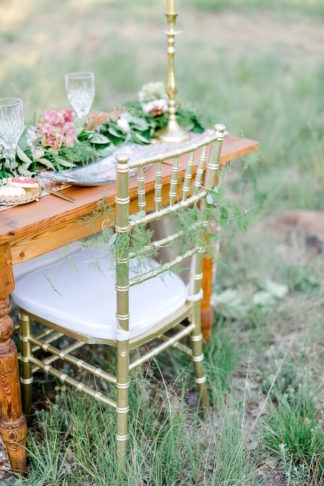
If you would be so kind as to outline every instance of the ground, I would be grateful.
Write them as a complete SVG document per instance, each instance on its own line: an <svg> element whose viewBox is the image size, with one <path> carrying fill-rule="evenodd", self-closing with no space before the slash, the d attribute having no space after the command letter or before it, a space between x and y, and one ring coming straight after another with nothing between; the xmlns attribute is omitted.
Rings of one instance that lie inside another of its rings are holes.
<svg viewBox="0 0 324 486"><path fill-rule="evenodd" d="M204 347L212 407L205 422L198 419L190 363L181 357L166 356L138 375L132 391L133 415L131 422L132 444L128 484L137 485L209 484L218 485L323 485L323 385L321 381L323 366L323 327L324 261L323 257L324 117L324 10L322 1L263 1L179 0L181 36L177 38L177 70L180 99L187 100L211 123L224 122L230 132L260 140L259 155L232 165L224 176L228 194L246 208L253 208L251 225L246 232L224 233L214 292L215 320L211 342ZM46 107L67 107L63 82L64 72L84 69L95 70L97 91L94 109L108 110L133 97L145 81L165 78L164 3L149 0L39 2L12 0L0 4L1 52L0 88L3 95L18 95L25 99L26 119L31 120ZM15 484L50 485L55 484L108 485L116 475L111 437L114 429L113 413L67 392L53 396L54 382L46 386L41 374L37 386L37 411L29 431L29 468L26 480L17 480ZM97 356L105 357L102 349Z"/></svg>

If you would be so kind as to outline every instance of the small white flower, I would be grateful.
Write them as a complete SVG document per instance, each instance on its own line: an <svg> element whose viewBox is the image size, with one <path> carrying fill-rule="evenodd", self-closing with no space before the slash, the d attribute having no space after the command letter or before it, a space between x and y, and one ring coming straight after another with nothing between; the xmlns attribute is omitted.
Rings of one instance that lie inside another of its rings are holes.
<svg viewBox="0 0 324 486"><path fill-rule="evenodd" d="M127 133L131 132L130 131L130 126L128 121L127 118L122 115L121 115L119 119L117 121L117 126L123 131Z"/></svg>
<svg viewBox="0 0 324 486"><path fill-rule="evenodd" d="M166 100L164 99L158 99L156 100L150 101L144 104L143 105L143 109L145 113L152 114L153 116L157 116L168 112L168 104Z"/></svg>
<svg viewBox="0 0 324 486"><path fill-rule="evenodd" d="M147 103L147 102L159 99L163 99L167 100L168 98L165 87L164 83L160 82L149 82L144 85L139 93L139 101L143 104Z"/></svg>

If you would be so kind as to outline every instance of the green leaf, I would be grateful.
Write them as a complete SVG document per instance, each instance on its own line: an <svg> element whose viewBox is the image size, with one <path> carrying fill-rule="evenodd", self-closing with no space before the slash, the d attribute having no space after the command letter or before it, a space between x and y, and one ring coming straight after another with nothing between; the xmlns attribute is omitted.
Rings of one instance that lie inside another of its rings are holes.
<svg viewBox="0 0 324 486"><path fill-rule="evenodd" d="M6 169L13 170L17 168L19 164L15 161L11 162L7 159L4 163L4 166Z"/></svg>
<svg viewBox="0 0 324 486"><path fill-rule="evenodd" d="M32 161L19 146L18 144L17 146L17 155L21 161L28 165L28 167L31 163L32 165Z"/></svg>
<svg viewBox="0 0 324 486"><path fill-rule="evenodd" d="M63 157L56 156L55 158L58 164L64 167L70 168L75 167L75 164L62 158Z"/></svg>
<svg viewBox="0 0 324 486"><path fill-rule="evenodd" d="M55 169L54 165L47 159L45 158L41 158L37 160L37 164L38 163L44 166L49 169L54 170L55 170Z"/></svg>
<svg viewBox="0 0 324 486"><path fill-rule="evenodd" d="M110 134L117 138L124 138L125 135L120 131L119 131L112 126L109 126L108 131Z"/></svg>
<svg viewBox="0 0 324 486"><path fill-rule="evenodd" d="M96 132L95 133L89 136L89 140L92 144L96 144L103 145L110 144L110 140L104 135L100 133Z"/></svg>
<svg viewBox="0 0 324 486"><path fill-rule="evenodd" d="M19 174L26 177L30 177L32 176L32 172L28 171L27 168L26 168L22 165L18 167L18 170L17 168Z"/></svg>
<svg viewBox="0 0 324 486"><path fill-rule="evenodd" d="M151 139L147 138L140 133L135 131L132 131L131 134L132 140L136 142L137 141L143 144L149 144Z"/></svg>
<svg viewBox="0 0 324 486"><path fill-rule="evenodd" d="M83 129L78 135L78 137L77 137L80 142L84 141L88 141L93 133L95 133L96 132L88 131L87 131Z"/></svg>
<svg viewBox="0 0 324 486"><path fill-rule="evenodd" d="M149 128L149 124L147 122L145 118L142 118L130 115L127 119L131 126L141 131L145 131Z"/></svg>

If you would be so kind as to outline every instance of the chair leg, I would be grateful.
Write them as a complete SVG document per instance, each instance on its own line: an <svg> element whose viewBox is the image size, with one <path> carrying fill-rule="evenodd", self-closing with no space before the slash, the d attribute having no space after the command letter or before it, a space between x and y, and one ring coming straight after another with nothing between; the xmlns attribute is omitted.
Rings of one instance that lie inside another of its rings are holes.
<svg viewBox="0 0 324 486"><path fill-rule="evenodd" d="M33 384L32 366L28 358L31 356L31 347L29 339L31 332L31 324L30 319L28 315L21 311L19 313L20 334L21 348L22 374L20 379L22 386L23 404L24 414L27 415L30 413L30 409L32 400L32 382Z"/></svg>
<svg viewBox="0 0 324 486"><path fill-rule="evenodd" d="M202 337L200 321L200 309L199 307L198 312L194 312L195 316L195 321L196 325L191 335L191 339L192 355L194 365L195 379L200 397L200 405L205 413L208 408L209 404L205 372L204 374L203 360L204 358L202 346Z"/></svg>
<svg viewBox="0 0 324 486"><path fill-rule="evenodd" d="M128 431L128 422L129 402L128 398L129 380L129 356L128 341L119 341L117 345L117 382L116 386L117 390L117 433L116 437L117 445L117 460L119 469L123 470L125 465L127 449Z"/></svg>

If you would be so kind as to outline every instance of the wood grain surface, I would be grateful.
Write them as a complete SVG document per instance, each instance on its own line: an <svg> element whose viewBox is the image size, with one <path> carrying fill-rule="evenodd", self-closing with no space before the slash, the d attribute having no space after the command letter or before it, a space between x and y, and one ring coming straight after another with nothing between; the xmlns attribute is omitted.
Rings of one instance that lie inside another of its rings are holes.
<svg viewBox="0 0 324 486"><path fill-rule="evenodd" d="M8 453L12 470L21 473L25 472L26 466L26 423L22 411L18 366L17 353L15 345L11 338L14 328L13 322L8 314L10 310L9 295L14 289L14 280L11 259L10 248L7 244L0 246L0 432Z"/></svg>

